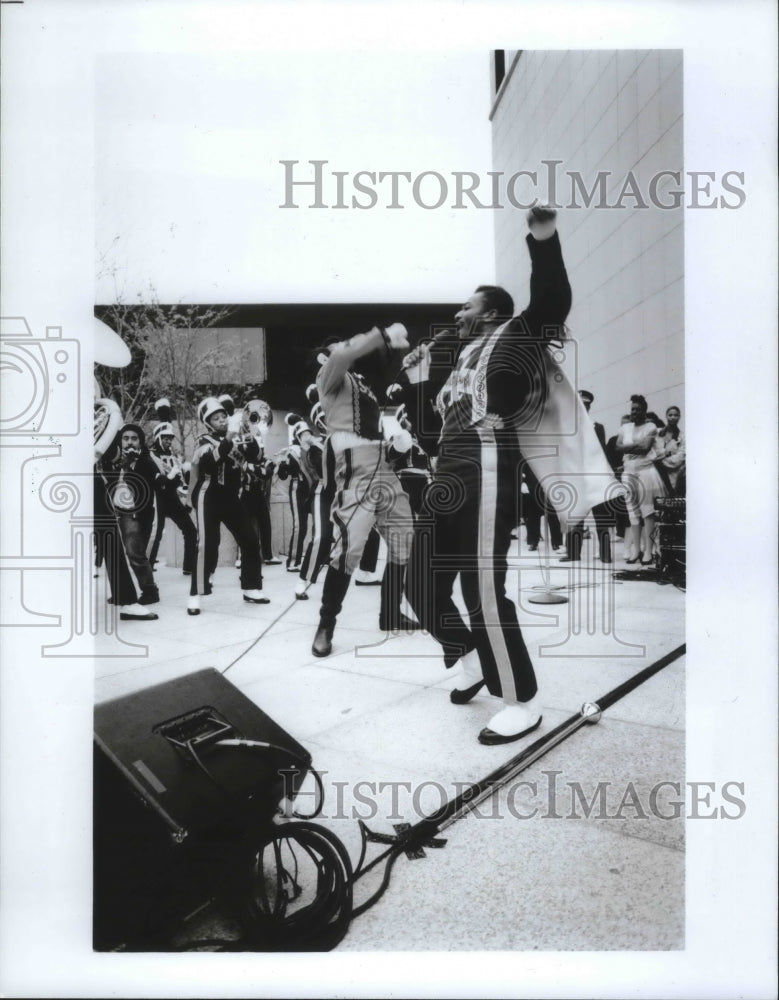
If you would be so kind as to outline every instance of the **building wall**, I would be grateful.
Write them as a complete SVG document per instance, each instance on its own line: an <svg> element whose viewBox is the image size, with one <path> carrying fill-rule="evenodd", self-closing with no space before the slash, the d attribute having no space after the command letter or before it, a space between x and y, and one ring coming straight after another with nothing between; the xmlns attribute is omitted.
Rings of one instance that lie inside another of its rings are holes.
<svg viewBox="0 0 779 1000"><path fill-rule="evenodd" d="M668 177L659 185L657 200L678 206L667 210L650 204L650 179L663 170L683 172L682 54L680 50L625 51L506 51L506 74L492 106L494 170L509 176L520 170L537 171L537 182L527 178L516 185L516 200L528 205L534 196L545 201L550 169L542 160L562 160L555 169L558 226L574 298L568 323L577 349L567 364L578 385L594 392L593 416L603 422L609 435L616 433L631 393L644 393L651 409L662 415L669 404L684 406L684 299L683 198L672 194L683 187ZM512 292L518 310L527 303L529 271L525 213L503 198L504 209L496 211L496 281ZM605 205L599 205L598 192L586 208L586 196L573 186L569 174L579 171L588 192L595 188L598 171L607 171ZM621 208L614 208L630 171L636 178L639 194L648 207L638 207L636 198L624 195Z"/></svg>

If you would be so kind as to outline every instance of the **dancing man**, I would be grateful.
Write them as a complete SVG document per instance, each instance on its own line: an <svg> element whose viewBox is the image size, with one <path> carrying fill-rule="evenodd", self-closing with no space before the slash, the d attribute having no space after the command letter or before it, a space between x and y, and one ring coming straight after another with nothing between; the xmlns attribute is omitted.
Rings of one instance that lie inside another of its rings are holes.
<svg viewBox="0 0 779 1000"><path fill-rule="evenodd" d="M329 568L324 582L319 625L312 646L313 655L324 657L330 655L335 624L353 572L358 564L370 531L375 524L384 537L388 551L381 589L380 628L385 631L408 630L419 627L400 613L405 568L413 534L413 523L408 498L387 459L380 424L380 408L375 395L365 380L351 369L358 360L375 352L408 347L407 332L401 324L394 324L385 330L376 328L345 341L326 344L316 356L320 367L316 382L335 462L334 474L336 491L331 513L334 535Z"/></svg>
<svg viewBox="0 0 779 1000"><path fill-rule="evenodd" d="M534 412L544 405L543 355L550 340L562 339L572 297L556 229L556 211L538 206L528 214L528 245L531 261L530 304L515 318L512 298L502 287L480 285L455 316L457 339L445 332L404 358L406 367L427 367L431 379L442 386L436 400L443 422L434 477L417 524L407 583L407 596L423 627L441 644L447 668L461 660L462 678L450 697L454 703L467 703L485 682L490 693L503 699L504 706L479 734L479 742L489 745L512 742L535 730L542 723L535 673L519 627L515 605L506 595L507 554L518 519L521 457L516 426L532 424ZM468 629L452 597L454 583L458 574L471 625Z"/></svg>

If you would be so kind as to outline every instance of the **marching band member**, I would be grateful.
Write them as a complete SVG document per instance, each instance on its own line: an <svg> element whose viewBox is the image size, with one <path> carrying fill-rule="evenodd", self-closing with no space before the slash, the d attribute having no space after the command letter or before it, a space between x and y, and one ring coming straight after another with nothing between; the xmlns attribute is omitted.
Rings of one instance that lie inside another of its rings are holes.
<svg viewBox="0 0 779 1000"><path fill-rule="evenodd" d="M357 360L376 351L408 347L407 332L401 324L394 324L385 330L376 328L345 341L325 345L316 357L320 367L316 382L335 459L335 495L331 512L334 539L328 571L324 582L319 624L312 646L313 655L324 657L331 653L334 628L353 572L357 566L370 530L376 524L387 542L388 556L381 591L380 629L387 630L419 627L400 614L404 573L413 534L413 523L408 498L387 459L380 426L380 409L375 395L362 377L351 370Z"/></svg>
<svg viewBox="0 0 779 1000"><path fill-rule="evenodd" d="M243 460L256 458L260 451L255 440L238 447L234 441L240 430L241 414L229 418L222 404L215 397L205 397L198 406L198 418L207 431L201 437L193 457L190 484L191 505L196 513L198 528L198 550L187 609L189 615L200 614L200 596L211 594L211 577L217 565L221 523L225 525L238 543L241 559L241 586L244 601L256 604L270 603L262 591L262 576L258 537L241 505L238 495Z"/></svg>
<svg viewBox="0 0 779 1000"><path fill-rule="evenodd" d="M99 398L99 389L95 392L95 452L93 509L98 566L104 561L106 568L106 577L110 594L109 602L119 607L120 620L158 620L158 615L139 603L138 585L132 571L119 526L117 514L109 493L109 482L114 478L111 474L111 459L119 450L120 427L122 418L118 405L110 399Z"/></svg>
<svg viewBox="0 0 779 1000"><path fill-rule="evenodd" d="M93 510L97 565L105 560L107 581L111 603L119 608L120 620L158 620L158 615L138 603L138 593L123 544L115 511L108 494L107 481L102 462L118 446L117 441L123 421L121 410L113 400L102 397L98 381L94 378L94 427ZM117 333L101 320L94 318L94 359L96 363L111 367L124 368L131 362L130 350Z"/></svg>
<svg viewBox="0 0 779 1000"><path fill-rule="evenodd" d="M197 550L197 531L189 513L192 509L184 503L188 493L184 468L173 451L175 433L171 422L161 422L154 427L150 455L160 471L157 481L157 523L148 559L154 567L164 529L166 519L172 521L181 532L184 544L182 570L184 575L191 575L194 569Z"/></svg>
<svg viewBox="0 0 779 1000"><path fill-rule="evenodd" d="M329 507L332 500L332 471L328 482L325 458L325 445L322 438L314 434L305 422L300 422L293 429L293 435L301 454L300 464L302 473L308 484L309 497L307 515L308 527L305 537L298 584L295 589L296 600L308 600L307 591L309 584L316 582L320 570L327 560L332 536L329 523ZM315 404L312 414L312 422L326 433L321 405Z"/></svg>
<svg viewBox="0 0 779 1000"><path fill-rule="evenodd" d="M155 582L148 552L156 515L155 497L158 468L151 458L145 444L145 434L138 424L128 423L122 427L117 440L117 447L105 455L101 464L103 477L116 518L125 553L141 592L137 602L142 606L159 603L159 592Z"/></svg>
<svg viewBox="0 0 779 1000"><path fill-rule="evenodd" d="M413 432L413 428L406 412L405 406L400 406L393 418L383 417L385 423L392 421L392 426L398 429L389 436L387 456L409 498L410 505L415 519L421 511L424 493L430 480L431 468L430 461Z"/></svg>
<svg viewBox="0 0 779 1000"><path fill-rule="evenodd" d="M305 542L310 497L310 487L301 465L301 448L294 440L293 428L304 421L302 417L295 413L289 413L284 419L288 427L289 445L282 452L277 463L276 474L281 481L289 480L289 502L292 519L292 530L288 546L286 565L288 572L299 572Z"/></svg>
<svg viewBox="0 0 779 1000"><path fill-rule="evenodd" d="M272 411L267 403L254 397L248 401L242 410L242 440L246 443L255 440L259 449L259 454L253 458L246 458L243 465L243 472L240 496L241 502L259 538L262 561L264 565L278 565L282 561L274 556L272 546L272 530L269 499L268 464L265 453L267 432L273 421Z"/></svg>

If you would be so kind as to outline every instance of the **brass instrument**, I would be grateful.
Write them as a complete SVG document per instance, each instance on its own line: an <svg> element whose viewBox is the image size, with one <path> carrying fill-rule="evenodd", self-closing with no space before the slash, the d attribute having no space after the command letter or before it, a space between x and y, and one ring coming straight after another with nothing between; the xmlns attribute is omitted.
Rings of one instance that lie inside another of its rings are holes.
<svg viewBox="0 0 779 1000"><path fill-rule="evenodd" d="M106 452L123 424L123 418L120 408L113 400L105 398L96 398L94 402L94 422L93 426L95 458L100 459Z"/></svg>

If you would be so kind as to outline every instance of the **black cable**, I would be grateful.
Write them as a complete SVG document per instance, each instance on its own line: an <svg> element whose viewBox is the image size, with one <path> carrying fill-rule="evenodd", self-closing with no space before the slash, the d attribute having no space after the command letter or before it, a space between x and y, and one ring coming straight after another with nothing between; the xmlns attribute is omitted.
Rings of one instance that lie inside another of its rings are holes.
<svg viewBox="0 0 779 1000"><path fill-rule="evenodd" d="M329 831L315 824L303 822L279 826L268 834L254 850L253 880L269 878L276 887L276 900L269 899L265 884L250 892L247 909L250 920L249 940L255 951L329 951L342 940L348 929L352 915L352 869L348 854L339 839ZM283 884L286 878L299 890L297 879L299 868L296 849L302 851L316 869L316 883L312 901L293 908L303 893L290 894ZM282 849L289 851L295 863L295 878L291 876L282 862ZM269 848L272 853L275 871L268 872L263 863Z"/></svg>

